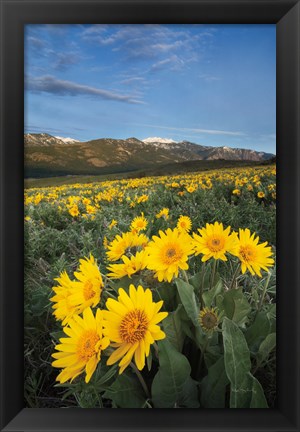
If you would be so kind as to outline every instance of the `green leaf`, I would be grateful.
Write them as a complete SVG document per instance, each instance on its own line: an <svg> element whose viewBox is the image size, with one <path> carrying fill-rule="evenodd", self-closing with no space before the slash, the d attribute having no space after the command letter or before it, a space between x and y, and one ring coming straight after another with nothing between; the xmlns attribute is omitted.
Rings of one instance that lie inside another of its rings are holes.
<svg viewBox="0 0 300 432"><path fill-rule="evenodd" d="M203 288L204 290L207 286L208 288L210 284L211 270L210 272L207 266L203 266L201 271L192 276L189 280L189 282L194 288L196 294L198 295L200 290L201 285L203 284ZM203 281L203 271L205 272L204 279Z"/></svg>
<svg viewBox="0 0 300 432"><path fill-rule="evenodd" d="M116 373L118 368L117 365L116 365L109 367L108 371L101 376L101 371L103 374L102 367L99 374L95 376L95 387L96 385L97 389L101 389L105 383L106 383L111 379L113 378Z"/></svg>
<svg viewBox="0 0 300 432"><path fill-rule="evenodd" d="M206 307L210 307L209 308L213 306L213 302L216 296L222 292L223 285L221 279L219 279L215 285L209 291L205 291L202 295L203 300Z"/></svg>
<svg viewBox="0 0 300 432"><path fill-rule="evenodd" d="M206 367L208 368L210 367L218 361L221 355L221 348L218 344L212 345L214 343L214 339L217 338L217 333L215 333L212 337L210 341L209 347L206 350L204 354L204 358Z"/></svg>
<svg viewBox="0 0 300 432"><path fill-rule="evenodd" d="M226 373L231 385L231 406L236 408L239 403L239 398L244 396L243 393L245 392L249 385L246 377L251 367L250 354L244 334L238 326L226 317L224 318L222 327L223 333L224 355Z"/></svg>
<svg viewBox="0 0 300 432"><path fill-rule="evenodd" d="M263 339L269 334L271 327L269 318L265 312L258 312L255 318L253 323L247 328L245 335L249 348L252 353L256 354Z"/></svg>
<svg viewBox="0 0 300 432"><path fill-rule="evenodd" d="M268 405L261 385L257 379L251 375L253 380L252 387L252 396L250 404L250 408L268 408Z"/></svg>
<svg viewBox="0 0 300 432"><path fill-rule="evenodd" d="M142 407L145 403L146 398L144 394L144 390L136 377L123 374L119 375L112 385L107 389L103 396L103 398L109 399L113 401L115 405L121 408L138 408Z"/></svg>
<svg viewBox="0 0 300 432"><path fill-rule="evenodd" d="M187 358L176 350L172 344L166 339L165 340L158 342L159 350L159 369L153 380L152 387L152 399L155 408L171 408L178 404L180 400L182 400L184 393L186 382L190 377L191 368Z"/></svg>
<svg viewBox="0 0 300 432"><path fill-rule="evenodd" d="M202 281L202 271L199 272L195 274L189 279L189 283L194 287L195 292L197 292L198 294Z"/></svg>
<svg viewBox="0 0 300 432"><path fill-rule="evenodd" d="M184 408L198 408L200 405L198 397L198 383L190 377L188 377L188 378L185 382L181 394L180 392L179 398L177 402L177 406Z"/></svg>
<svg viewBox="0 0 300 432"><path fill-rule="evenodd" d="M259 364L262 364L269 356L271 352L276 346L276 334L274 333L270 333L263 341L260 345L259 348L257 355L257 360Z"/></svg>
<svg viewBox="0 0 300 432"><path fill-rule="evenodd" d="M251 376L249 372L247 372L243 379L236 388L231 385L230 388L230 408L249 408L251 402L252 394L252 380Z"/></svg>
<svg viewBox="0 0 300 432"><path fill-rule="evenodd" d="M187 314L193 323L196 327L199 327L199 308L196 299L193 286L184 281L183 282L180 278L175 280L179 296L183 306L187 313Z"/></svg>
<svg viewBox="0 0 300 432"><path fill-rule="evenodd" d="M172 312L164 319L163 324L163 329L166 334L169 341L177 350L177 351L181 352L184 340L184 334L181 323L181 315L182 305L178 305L176 311Z"/></svg>
<svg viewBox="0 0 300 432"><path fill-rule="evenodd" d="M243 293L242 288L237 289L233 289L225 292L223 300L224 308L226 316L231 320L236 323L240 326L244 326L248 319L248 315L251 310L251 308L246 298Z"/></svg>
<svg viewBox="0 0 300 432"><path fill-rule="evenodd" d="M235 390L231 388L230 401L230 408L269 408L261 385L257 379L249 372L247 373L243 382L239 388Z"/></svg>
<svg viewBox="0 0 300 432"><path fill-rule="evenodd" d="M222 355L219 360L208 369L208 373L203 379L200 386L201 392L201 406L205 408L225 408L225 398L226 386L228 385L229 381L225 371L224 358Z"/></svg>
<svg viewBox="0 0 300 432"><path fill-rule="evenodd" d="M170 311L175 309L177 305L176 298L177 293L172 284L164 282L165 283L161 283L157 289L153 291L153 293L154 301L158 301L163 300L164 302L164 309Z"/></svg>
<svg viewBox="0 0 300 432"><path fill-rule="evenodd" d="M218 313L222 315L222 317L224 312L224 307L223 298L224 298L222 294L217 294L215 298L216 308L217 306L218 312Z"/></svg>

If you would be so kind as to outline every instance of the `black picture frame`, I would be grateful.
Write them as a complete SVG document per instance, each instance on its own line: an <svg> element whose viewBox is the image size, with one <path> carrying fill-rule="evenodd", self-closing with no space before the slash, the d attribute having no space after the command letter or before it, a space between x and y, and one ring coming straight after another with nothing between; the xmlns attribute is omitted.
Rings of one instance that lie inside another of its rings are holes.
<svg viewBox="0 0 300 432"><path fill-rule="evenodd" d="M209 0L179 1L171 0L153 1L133 0L129 1L65 0L60 1L14 0L0 0L1 8L1 125L1 261L0 265L1 289L0 307L1 331L1 384L0 388L1 412L0 426L3 431L130 431L233 431L299 431L300 383L299 364L300 344L299 241L300 129L300 7L299 0ZM277 362L278 402L275 409L227 410L148 410L35 409L24 408L23 389L23 196L24 70L23 25L29 23L131 23L234 23L277 24L277 131L278 198L277 225L278 253L277 257L278 277L278 358Z"/></svg>

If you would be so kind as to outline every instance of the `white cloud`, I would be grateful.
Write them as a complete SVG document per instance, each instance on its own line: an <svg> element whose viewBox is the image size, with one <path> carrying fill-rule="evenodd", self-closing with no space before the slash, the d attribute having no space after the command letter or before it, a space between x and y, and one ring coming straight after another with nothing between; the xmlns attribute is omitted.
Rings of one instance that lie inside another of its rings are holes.
<svg viewBox="0 0 300 432"><path fill-rule="evenodd" d="M81 95L98 97L102 99L111 100L135 104L143 104L144 102L140 100L135 99L132 95L124 95L120 93L110 91L98 88L80 84L70 81L60 80L52 76L42 76L38 77L31 77L25 79L25 88L30 91L38 93L40 92L54 94L61 96L76 96Z"/></svg>

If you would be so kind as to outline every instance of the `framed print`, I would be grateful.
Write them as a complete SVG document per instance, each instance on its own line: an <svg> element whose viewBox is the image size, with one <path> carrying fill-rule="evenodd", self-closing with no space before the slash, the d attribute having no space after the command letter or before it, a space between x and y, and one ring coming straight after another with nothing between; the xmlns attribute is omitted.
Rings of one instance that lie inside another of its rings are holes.
<svg viewBox="0 0 300 432"><path fill-rule="evenodd" d="M298 317L299 251L299 1L179 1L45 1L41 2L1 0L1 431L42 430L254 430L299 431L299 321Z"/></svg>

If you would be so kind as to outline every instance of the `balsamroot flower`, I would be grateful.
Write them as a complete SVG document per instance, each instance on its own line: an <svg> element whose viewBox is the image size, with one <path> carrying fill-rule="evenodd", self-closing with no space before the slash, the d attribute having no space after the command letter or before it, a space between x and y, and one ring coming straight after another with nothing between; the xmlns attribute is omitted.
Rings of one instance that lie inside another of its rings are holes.
<svg viewBox="0 0 300 432"><path fill-rule="evenodd" d="M138 248L143 249L148 242L147 236L143 234L139 234L131 232L126 232L121 235L116 235L115 239L108 245L108 251L106 252L107 256L110 261L117 261L130 250L135 250Z"/></svg>
<svg viewBox="0 0 300 432"><path fill-rule="evenodd" d="M144 251L140 251L134 255L129 258L127 256L123 255L121 258L123 262L118 264L111 264L106 268L111 272L106 275L113 279L119 279L125 276L131 277L134 274L142 270L146 267L146 259L147 255Z"/></svg>
<svg viewBox="0 0 300 432"><path fill-rule="evenodd" d="M77 280L71 280L65 271L58 278L54 279L59 282L59 285L53 288L55 295L50 300L54 303L53 308L54 310L53 315L59 320L61 320L64 326L72 316L80 313L90 306L94 307L99 303L101 294L103 287L103 283L101 275L94 257L91 254L89 258L82 259L78 260L80 264L78 272L73 273Z"/></svg>
<svg viewBox="0 0 300 432"><path fill-rule="evenodd" d="M217 329L219 321L219 316L216 310L216 308L211 308L205 307L200 311L199 316L199 321L202 328L206 333L211 333L215 331Z"/></svg>
<svg viewBox="0 0 300 432"><path fill-rule="evenodd" d="M257 275L262 278L261 269L268 271L268 267L274 266L274 259L270 257L273 255L273 254L270 246L266 246L269 243L265 242L258 245L259 239L258 235L255 239L255 233L251 234L250 230L248 228L244 229L239 229L239 245L237 255L241 262L241 268L243 275L248 269L252 275Z"/></svg>
<svg viewBox="0 0 300 432"><path fill-rule="evenodd" d="M179 269L186 270L188 269L188 256L193 254L192 238L184 231L179 231L176 227L173 231L169 228L164 232L159 230L159 237L154 235L145 250L148 254L147 263L147 268L156 271L155 275L161 283L162 280L170 282L174 276L178 277Z"/></svg>
<svg viewBox="0 0 300 432"><path fill-rule="evenodd" d="M230 253L236 256L238 248L238 243L237 234L234 232L230 234L231 227L229 226L224 231L222 223L215 222L214 224L206 224L206 228L198 229L199 235L193 233L194 241L195 255L203 254L202 261L203 263L211 258L227 261L226 253Z"/></svg>
<svg viewBox="0 0 300 432"><path fill-rule="evenodd" d="M191 230L192 224L191 219L187 216L183 216L181 215L178 220L177 225L177 227L179 231L184 231L188 232Z"/></svg>
<svg viewBox="0 0 300 432"><path fill-rule="evenodd" d="M58 352L51 354L54 359L51 366L64 369L57 377L57 381L61 383L71 380L71 382L79 375L84 372L86 373L85 382L89 382L101 358L102 351L108 347L110 342L107 336L103 336L103 320L102 311L97 310L95 318L91 309L88 308L83 311L83 317L76 315L69 321L68 326L63 329L64 333L69 337L60 339L60 343L55 348Z"/></svg>
<svg viewBox="0 0 300 432"><path fill-rule="evenodd" d="M133 356L136 365L139 370L143 369L145 365L145 358L149 357L150 346L154 341L164 339L166 336L157 324L169 315L167 312L159 312L163 304L163 301L155 303L152 299L152 293L150 289L144 290L141 285L136 289L132 283L129 288L129 296L122 287L119 291L118 301L109 298L106 303L107 311L103 310L104 322L104 334L113 342L112 346L116 348L107 360L107 364L111 365L119 361L119 373L121 374L128 366L132 360Z"/></svg>

